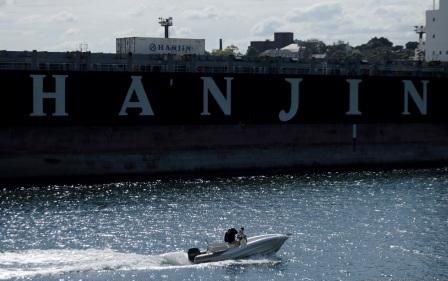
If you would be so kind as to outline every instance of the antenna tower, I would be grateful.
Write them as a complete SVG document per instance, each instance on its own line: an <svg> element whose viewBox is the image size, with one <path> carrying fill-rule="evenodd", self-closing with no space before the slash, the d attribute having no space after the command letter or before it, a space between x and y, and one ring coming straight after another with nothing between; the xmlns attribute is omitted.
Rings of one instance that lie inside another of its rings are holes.
<svg viewBox="0 0 448 281"><path fill-rule="evenodd" d="M165 38L169 38L169 27L173 26L173 18L171 17L165 19L165 18L160 17L159 20L159 24L163 27L165 28Z"/></svg>

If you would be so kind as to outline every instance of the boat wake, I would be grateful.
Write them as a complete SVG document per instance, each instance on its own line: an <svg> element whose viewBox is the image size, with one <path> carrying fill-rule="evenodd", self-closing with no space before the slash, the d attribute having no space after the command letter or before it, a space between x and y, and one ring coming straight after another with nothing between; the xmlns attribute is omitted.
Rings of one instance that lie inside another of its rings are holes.
<svg viewBox="0 0 448 281"><path fill-rule="evenodd" d="M215 267L237 265L275 264L279 262L267 259L239 260L241 261L232 260L203 264L192 264L188 259L186 252L174 252L150 256L131 253L122 253L107 249L103 250L89 249L91 250L31 250L15 252L6 252L0 253L0 280L31 277L35 276L50 275L74 272L105 271L144 271L202 267Z"/></svg>

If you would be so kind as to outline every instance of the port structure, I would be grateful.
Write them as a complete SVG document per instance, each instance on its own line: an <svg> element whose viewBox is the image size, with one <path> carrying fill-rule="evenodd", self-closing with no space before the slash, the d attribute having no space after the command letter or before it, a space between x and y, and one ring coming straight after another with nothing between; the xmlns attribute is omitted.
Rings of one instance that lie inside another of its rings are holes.
<svg viewBox="0 0 448 281"><path fill-rule="evenodd" d="M423 36L426 32L424 26L415 26L414 32L415 31L419 36L419 42L418 47L415 51L415 59L418 61L423 61L424 59L425 53L425 49L424 45Z"/></svg>
<svg viewBox="0 0 448 281"><path fill-rule="evenodd" d="M166 18L159 17L159 24L163 27L165 28L165 38L169 38L169 27L173 26L173 18L171 17L164 19Z"/></svg>

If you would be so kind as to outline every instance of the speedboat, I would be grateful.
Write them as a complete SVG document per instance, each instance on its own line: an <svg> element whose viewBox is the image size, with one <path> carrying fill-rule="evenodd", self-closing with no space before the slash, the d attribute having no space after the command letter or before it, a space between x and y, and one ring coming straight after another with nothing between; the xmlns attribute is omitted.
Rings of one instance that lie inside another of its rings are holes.
<svg viewBox="0 0 448 281"><path fill-rule="evenodd" d="M227 260L249 258L247 257L262 255L268 255L277 252L289 237L289 235L275 234L269 234L265 235L261 235L248 238L246 245L239 245L239 243L233 243L219 242L208 245L207 250L202 252L197 248L192 248L188 250L188 257L191 262L196 264L209 262L213 262Z"/></svg>

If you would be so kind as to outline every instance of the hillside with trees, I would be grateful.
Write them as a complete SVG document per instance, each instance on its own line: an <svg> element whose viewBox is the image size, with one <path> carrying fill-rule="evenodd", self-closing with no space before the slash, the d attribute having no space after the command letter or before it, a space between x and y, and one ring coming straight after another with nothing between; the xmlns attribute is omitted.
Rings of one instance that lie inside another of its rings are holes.
<svg viewBox="0 0 448 281"><path fill-rule="evenodd" d="M415 50L418 46L418 42L409 42L404 45L406 46L394 45L389 39L382 37L374 37L364 44L353 47L348 43L341 41L336 42L330 45L326 45L325 43L317 39L312 39L304 41L296 40L296 42L301 48L300 59L306 60L311 59L317 55L320 57L325 57L326 60L334 62L340 62L363 61L373 63L386 63L392 61L396 61L409 60L413 58ZM260 56L249 48L246 55L251 56Z"/></svg>

